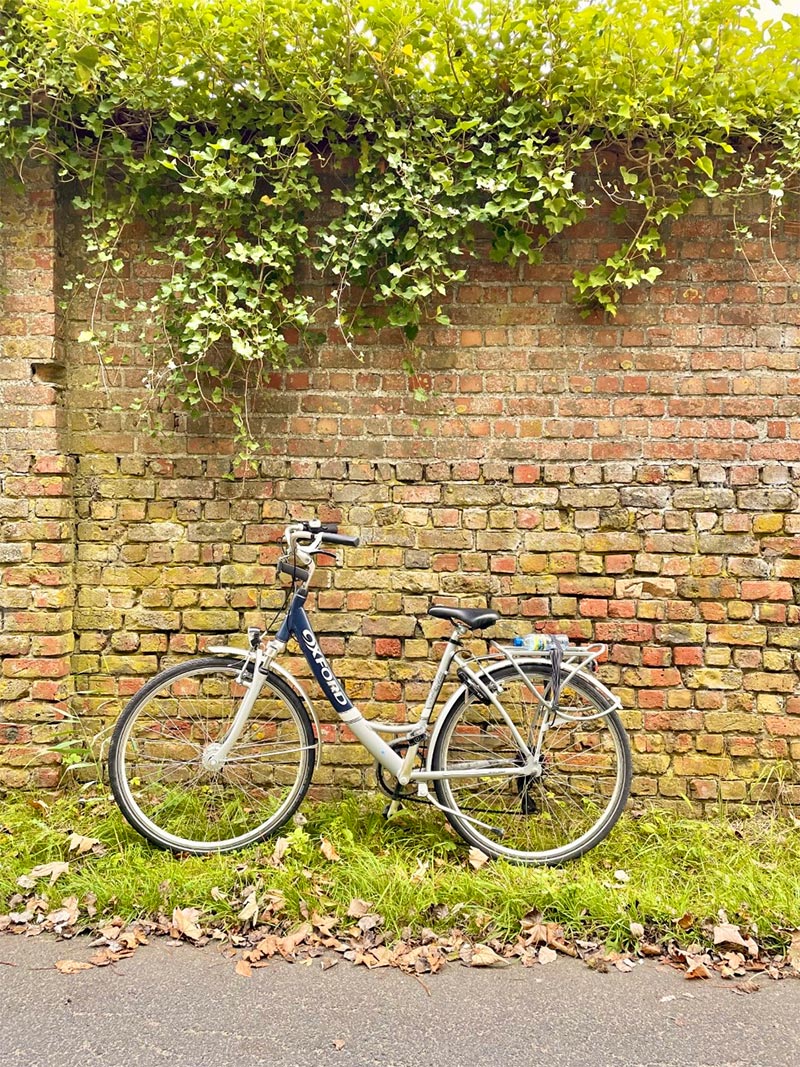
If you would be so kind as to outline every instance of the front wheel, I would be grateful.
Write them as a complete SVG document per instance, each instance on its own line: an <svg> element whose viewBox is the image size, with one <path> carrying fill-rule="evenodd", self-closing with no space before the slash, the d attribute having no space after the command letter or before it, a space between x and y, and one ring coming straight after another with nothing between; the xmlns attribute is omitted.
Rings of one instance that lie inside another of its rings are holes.
<svg viewBox="0 0 800 1067"><path fill-rule="evenodd" d="M142 688L128 704L114 728L109 753L109 779L115 799L130 825L155 845L174 851L201 854L234 850L270 836L292 816L308 790L316 759L316 742L308 713L296 695L276 676L268 674L244 728L226 758L220 760L218 750L248 689L249 677L240 682L242 659L214 657L190 661L163 671Z"/></svg>
<svg viewBox="0 0 800 1067"><path fill-rule="evenodd" d="M453 775L435 780L436 795L454 829L467 841L490 856L525 864L554 864L577 858L605 838L621 815L629 795L631 778L631 750L626 734L617 713L611 710L607 694L588 675L577 673L562 690L559 707L570 718L549 715L512 664L491 671L491 680L498 685L497 698L506 714L467 691L451 709L439 730L431 758L431 769ZM549 674L545 665L527 664L521 666L532 686L546 700ZM534 768L529 767L514 735L514 730L536 757Z"/></svg>

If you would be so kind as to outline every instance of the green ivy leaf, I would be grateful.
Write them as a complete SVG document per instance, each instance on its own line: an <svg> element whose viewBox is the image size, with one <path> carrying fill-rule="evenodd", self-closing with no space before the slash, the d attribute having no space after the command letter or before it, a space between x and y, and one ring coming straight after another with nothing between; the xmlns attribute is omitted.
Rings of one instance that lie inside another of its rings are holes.
<svg viewBox="0 0 800 1067"><path fill-rule="evenodd" d="M78 65L88 71L92 71L96 66L100 57L99 49L94 45L88 44L72 53L72 57Z"/></svg>
<svg viewBox="0 0 800 1067"><path fill-rule="evenodd" d="M356 330L393 324L414 344L422 324L450 321L439 306L467 274L463 261L487 232L492 235L492 260L533 262L558 234L569 252L570 228L595 212L631 227L617 250L573 276L579 305L615 314L622 291L657 279L666 224L686 214L696 199L767 192L777 210L800 179L800 22L788 15L764 32L740 0L650 1L645 20L635 0L575 6L574 0L548 0L547 20L532 19L525 0L474 8L469 0L442 6L393 0L355 7L322 0L273 0L267 21L259 5L212 0L143 0L135 4L29 0L4 6L0 77L0 158L18 172L29 157L53 159L60 180L78 183L74 204L90 269L68 283L91 299L92 319L78 337L111 363L130 308L122 282L135 245L126 243L131 223L144 223L156 245L145 257L154 289L134 302L154 369L145 409L176 398L200 414L209 401L231 413L242 457L251 457L246 408L234 385L299 362L303 348L324 343L331 308L341 337L357 356Z"/></svg>

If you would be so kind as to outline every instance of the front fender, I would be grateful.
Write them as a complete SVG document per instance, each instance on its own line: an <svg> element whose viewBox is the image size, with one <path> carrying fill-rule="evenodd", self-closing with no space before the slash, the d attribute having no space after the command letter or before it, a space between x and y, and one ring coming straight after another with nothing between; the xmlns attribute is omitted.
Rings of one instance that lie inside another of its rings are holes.
<svg viewBox="0 0 800 1067"><path fill-rule="evenodd" d="M300 682L287 670L278 664L274 662L270 665L269 673L273 673L288 685L301 701L305 709L311 718L318 752L318 764L322 762L323 738L319 719L313 704ZM250 651L241 647L229 646L209 646L208 651L215 654L235 656L243 659L250 658Z"/></svg>

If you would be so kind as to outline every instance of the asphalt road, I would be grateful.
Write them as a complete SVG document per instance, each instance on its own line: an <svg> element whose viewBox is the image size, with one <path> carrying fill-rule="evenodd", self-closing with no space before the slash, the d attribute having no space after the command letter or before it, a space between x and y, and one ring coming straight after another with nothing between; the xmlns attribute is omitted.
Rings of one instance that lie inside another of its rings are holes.
<svg viewBox="0 0 800 1067"><path fill-rule="evenodd" d="M349 1067L414 1067L421 1062L462 1067L541 1064L553 1067L591 1063L603 1067L796 1067L800 1062L800 981L759 981L760 992L739 997L723 980L691 981L657 963L642 964L629 974L599 974L563 957L545 967L480 970L453 965L425 980L430 994L414 979L384 968L370 972L343 962L322 973L319 959L308 965L276 962L244 979L214 945L202 949L158 939L116 965L65 976L52 967L57 959L86 959L91 952L85 939L65 942L0 935L0 1064L4 1067L113 1067L306 1067L340 1063Z"/></svg>

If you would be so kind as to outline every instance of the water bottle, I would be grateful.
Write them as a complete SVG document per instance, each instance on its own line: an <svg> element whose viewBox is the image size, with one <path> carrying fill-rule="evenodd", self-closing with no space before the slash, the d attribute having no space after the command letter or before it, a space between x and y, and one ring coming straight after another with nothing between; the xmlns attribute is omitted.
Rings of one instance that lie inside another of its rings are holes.
<svg viewBox="0 0 800 1067"><path fill-rule="evenodd" d="M517 636L513 638L512 646L516 648L523 648L529 652L543 651L552 648L554 644L558 643L566 646L570 640L564 635L555 635L530 633L522 637Z"/></svg>

